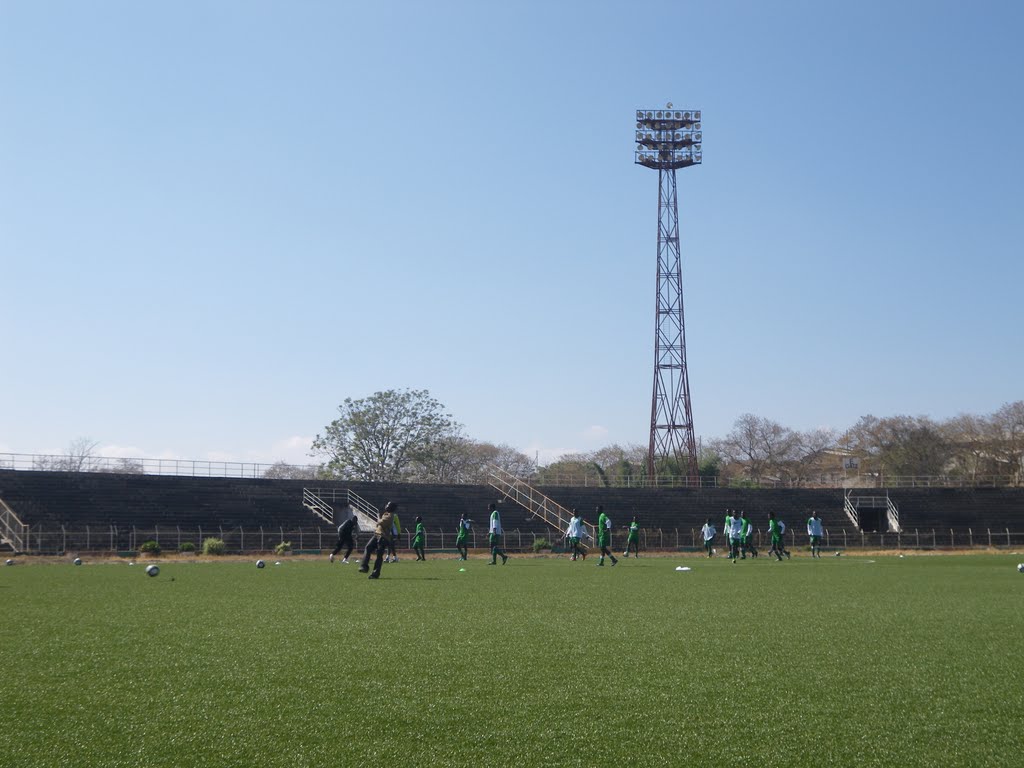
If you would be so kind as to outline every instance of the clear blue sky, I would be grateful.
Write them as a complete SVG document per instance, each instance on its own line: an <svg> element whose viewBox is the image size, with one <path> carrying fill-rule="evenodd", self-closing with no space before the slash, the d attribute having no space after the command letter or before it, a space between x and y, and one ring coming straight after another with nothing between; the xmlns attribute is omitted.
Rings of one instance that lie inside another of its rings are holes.
<svg viewBox="0 0 1024 768"><path fill-rule="evenodd" d="M1023 4L1015 2L650 2L79 2L3 0L0 4L0 452L59 452L78 436L94 437L106 455L305 461L309 442L333 418L339 402L389 388L427 388L478 439L510 444L546 460L563 451L647 441L652 387L657 174L633 164L634 109L673 104L703 109L704 164L679 174L688 357L696 434L722 437L744 411L799 429L851 426L861 415L988 413L1024 395L1021 287L1024 283Z"/></svg>

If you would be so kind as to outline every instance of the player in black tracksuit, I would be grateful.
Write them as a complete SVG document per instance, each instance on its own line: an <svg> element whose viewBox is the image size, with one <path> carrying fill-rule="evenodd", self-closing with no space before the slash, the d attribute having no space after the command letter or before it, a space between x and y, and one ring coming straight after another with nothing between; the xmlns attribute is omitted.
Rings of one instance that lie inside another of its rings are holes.
<svg viewBox="0 0 1024 768"><path fill-rule="evenodd" d="M357 529L358 523L354 516L349 518L338 527L338 539L334 548L329 557L330 562L333 562L336 554L344 547L346 547L346 552L341 562L348 564L348 559L355 545L353 535Z"/></svg>

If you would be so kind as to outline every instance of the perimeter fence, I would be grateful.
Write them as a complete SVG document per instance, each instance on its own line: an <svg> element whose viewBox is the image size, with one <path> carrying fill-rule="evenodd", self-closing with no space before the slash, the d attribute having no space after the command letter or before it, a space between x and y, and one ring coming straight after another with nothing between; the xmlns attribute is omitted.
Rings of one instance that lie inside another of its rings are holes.
<svg viewBox="0 0 1024 768"><path fill-rule="evenodd" d="M1020 488L1024 483L1024 472L1001 475L884 475L880 473L828 472L791 479L762 478L756 481L745 478L728 479L715 476L694 478L684 475L660 474L651 479L644 473L604 476L595 473L557 472L541 468L535 475L521 478L536 486L635 488L731 488L736 489L839 488ZM326 480L342 480L327 473L322 465L293 465L282 462L270 463L134 457L115 457L9 453L0 452L0 469L65 472L90 472L208 478ZM454 477L446 480L444 484L467 485L487 484L486 477ZM410 480L419 484L427 481Z"/></svg>
<svg viewBox="0 0 1024 768"><path fill-rule="evenodd" d="M281 542L288 542L294 553L319 553L332 549L337 539L336 529L327 527L252 527L248 528L155 526L125 527L108 526L48 527L34 526L26 531L24 554L61 554L69 552L92 552L100 554L129 555L137 553L144 542L155 541L165 553L182 551L182 545L200 551L206 538L223 540L227 554L270 552ZM870 550L921 550L1024 547L1024 531L1014 532L1007 529L945 529L905 530L899 533L869 533L845 528L824 530L823 548L829 550L865 549ZM704 547L700 529L691 528L640 530L640 550L668 552L700 550ZM505 532L504 547L517 552L564 550L564 541L557 535L514 529ZM435 552L455 551L456 532L438 529L426 531L426 550ZM792 550L808 547L810 541L805 533L789 530L785 535L786 546ZM489 549L487 533L469 533L469 549ZM625 550L627 532L613 532L611 551ZM756 529L753 541L758 548L769 547L770 539L766 530ZM413 531L407 531L399 537L399 548L411 550ZM723 535L717 535L714 546L719 549L726 546ZM361 531L358 537L363 544L372 533Z"/></svg>

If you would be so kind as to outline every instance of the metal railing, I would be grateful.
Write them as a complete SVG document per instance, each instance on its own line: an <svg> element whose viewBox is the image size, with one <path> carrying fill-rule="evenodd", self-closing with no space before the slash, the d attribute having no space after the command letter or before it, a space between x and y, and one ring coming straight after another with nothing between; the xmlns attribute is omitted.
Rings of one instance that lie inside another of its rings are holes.
<svg viewBox="0 0 1024 768"><path fill-rule="evenodd" d="M91 552L101 555L137 556L143 542L156 541L166 554L179 552L183 544L190 544L199 552L205 538L214 537L224 541L227 553L234 554L269 552L280 542L289 542L295 554L320 554L331 549L336 541L336 530L327 527L183 528L175 526L130 527L96 526L45 528L37 525L27 532L22 552L30 555L63 554L71 552ZM1024 546L1024 531L1013 532L1008 529L933 529L885 533L870 533L848 529L829 529L825 528L822 549L839 552L846 550L930 550L1015 548ZM640 552L696 552L704 549L701 529L658 529L640 530ZM541 541L546 551L565 552L560 540L552 540L547 534L515 529L505 532L504 545L510 551L525 552L534 551L536 542ZM455 552L457 531L438 530L426 532L426 550L436 553ZM788 548L796 554L808 546L809 540L805 534L787 530L784 539ZM486 533L471 531L469 549L485 549L489 546ZM625 550L627 530L612 533L611 549L615 551ZM769 546L770 538L766 530L757 529L754 534L754 546L763 550ZM398 539L400 549L411 549L412 531L407 531ZM714 545L723 554L727 547L720 535Z"/></svg>
<svg viewBox="0 0 1024 768"><path fill-rule="evenodd" d="M702 477L695 480L687 476L659 475L652 479L642 474L601 477L591 473L552 473L542 469L528 480L535 485L578 487L645 488L873 488L927 488L1022 487L1024 480L1020 475L989 475L970 477L943 475L900 476L871 473L853 475L830 473L792 480L762 479L755 481L743 478ZM281 469L281 462L272 463L113 457L81 457L53 454L0 453L0 469L20 470L94 472L194 477L257 479L266 477L268 471ZM285 465L294 478L316 479L322 470L322 465ZM446 483L478 485L478 481L463 483L446 479Z"/></svg>
<svg viewBox="0 0 1024 768"><path fill-rule="evenodd" d="M25 539L29 526L23 523L14 512L4 501L0 498L0 542L8 544L17 552L24 551L25 547Z"/></svg>
<svg viewBox="0 0 1024 768"><path fill-rule="evenodd" d="M350 489L332 488L303 488L303 504L329 522L334 523L334 508L328 501L335 503L342 502L353 509L357 514L361 514L374 524L379 520L380 512L376 507Z"/></svg>
<svg viewBox="0 0 1024 768"><path fill-rule="evenodd" d="M567 509L517 477L495 466L489 466L488 470L489 474L489 485L543 521L561 534L569 525L572 513ZM592 537L596 535L594 524L584 523L588 535Z"/></svg>

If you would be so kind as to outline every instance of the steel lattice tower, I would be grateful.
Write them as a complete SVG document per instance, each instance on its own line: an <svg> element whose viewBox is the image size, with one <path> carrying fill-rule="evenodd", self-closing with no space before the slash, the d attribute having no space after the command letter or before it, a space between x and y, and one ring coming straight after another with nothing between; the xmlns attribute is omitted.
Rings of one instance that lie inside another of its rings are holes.
<svg viewBox="0 0 1024 768"><path fill-rule="evenodd" d="M691 407L686 356L684 309L679 238L676 170L701 163L701 112L692 110L674 110L671 103L663 110L637 110L636 163L659 171L655 358L649 450L647 459L649 479L655 478L656 458L674 457L691 482L699 482L696 446Z"/></svg>

